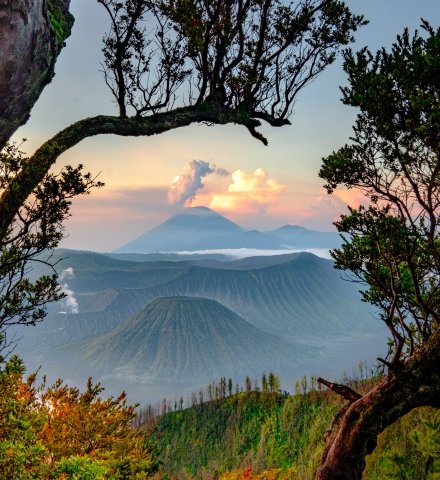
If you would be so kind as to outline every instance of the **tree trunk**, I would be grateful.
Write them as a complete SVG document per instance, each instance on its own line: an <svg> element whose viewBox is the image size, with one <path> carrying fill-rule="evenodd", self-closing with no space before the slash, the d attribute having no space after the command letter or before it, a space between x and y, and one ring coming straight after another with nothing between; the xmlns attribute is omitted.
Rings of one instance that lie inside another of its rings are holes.
<svg viewBox="0 0 440 480"><path fill-rule="evenodd" d="M389 373L373 388L366 394L338 412L328 433L321 466L315 474L315 480L360 480L365 466L365 457L375 449L378 435L388 426L413 409L422 406L440 407L440 331L438 327L427 342L416 350L412 357Z"/></svg>
<svg viewBox="0 0 440 480"><path fill-rule="evenodd" d="M70 34L73 18L68 11L70 0L0 0L0 149L4 146L14 132L28 120L31 110L45 86L50 82L53 76L56 58L60 52L65 40Z"/></svg>

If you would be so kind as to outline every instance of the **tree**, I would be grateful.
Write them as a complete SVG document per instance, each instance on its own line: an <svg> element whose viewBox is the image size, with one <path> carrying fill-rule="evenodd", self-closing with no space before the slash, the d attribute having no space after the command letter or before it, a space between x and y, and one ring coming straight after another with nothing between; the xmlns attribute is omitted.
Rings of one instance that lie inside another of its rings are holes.
<svg viewBox="0 0 440 480"><path fill-rule="evenodd" d="M38 411L34 407L37 394L32 381L28 382L23 381L24 366L14 355L0 370L0 385L1 389L0 406L0 480L15 478L28 479L30 470L38 469L41 464L41 460L47 451L38 437L38 432L42 427L46 418Z"/></svg>
<svg viewBox="0 0 440 480"><path fill-rule="evenodd" d="M208 0L166 0L153 2L149 0L98 0L108 13L111 27L104 39L104 78L114 95L119 112L118 116L97 116L81 120L66 128L47 141L29 158L21 156L13 171L1 185L0 208L0 244L3 255L9 256L18 221L29 198L37 195L48 178L49 170L61 154L85 138L100 134L113 134L129 136L153 135L196 122L215 124L237 123L246 127L254 136L266 144L266 139L256 130L262 120L276 127L288 124L293 104L300 90L313 80L326 66L332 63L339 48L352 40L352 34L364 21L362 16L353 15L342 1L330 0L300 0L287 5L279 0ZM7 141L18 126L26 122L31 107L44 87L51 79L56 58L70 32L73 20L68 11L69 0L52 0L45 2L19 2L16 8L0 7L0 57L5 60L0 67L0 84L3 88L1 98L0 149L6 148L5 155L9 156ZM19 307L29 296L15 298L17 277L21 282L23 269L29 264L27 255L21 253L16 256L10 270L3 274L3 297L7 303L14 303L18 316L22 311ZM43 315L42 304L60 298L54 276L44 292L35 296L35 300L26 303L39 309L38 320ZM71 167L67 174L75 176L74 186L63 198L88 191L95 184L91 176L82 177L77 169ZM61 238L59 234L45 245L39 244L33 251L53 248ZM45 290L32 283L22 284L25 291ZM27 240L27 228L23 227L21 238ZM55 223L60 227L62 219L59 214ZM34 211L39 212L42 206L40 202Z"/></svg>
<svg viewBox="0 0 440 480"><path fill-rule="evenodd" d="M267 377L265 373L263 373L262 378L262 389L263 393L267 393L268 391L268 384Z"/></svg>
<svg viewBox="0 0 440 480"><path fill-rule="evenodd" d="M268 376L268 388L269 392L273 393L277 393L280 390L281 384L279 376L275 374L271 371Z"/></svg>
<svg viewBox="0 0 440 480"><path fill-rule="evenodd" d="M346 51L344 66L351 84L342 90L344 103L360 109L354 128L352 142L324 159L320 175L327 182L326 187L330 194L338 187L357 188L365 194L369 205L350 209L336 224L344 239L344 245L333 253L337 268L351 271L355 279L365 285L364 300L375 306L390 333L388 358L379 360L386 370L378 384L362 396L347 387L320 380L348 400L348 404L336 415L327 439L321 467L316 474L316 479L360 479L365 463L365 456L375 449L377 435L407 412L420 406L440 407L440 239L439 235L440 175L440 30L435 30L423 20L424 37L417 32L412 36L405 30L388 53L383 48L375 55L364 49L357 53Z"/></svg>
<svg viewBox="0 0 440 480"><path fill-rule="evenodd" d="M45 306L48 302L59 300L65 296L58 284L55 271L51 274L32 279L32 266L36 263L53 266L51 259L51 250L57 246L63 235L63 221L68 217L72 198L77 195L89 193L93 187L99 187L104 185L93 178L90 173L83 174L81 165L74 168L67 165L59 174L47 173L15 215L12 224L5 230L1 239L0 262L0 351L5 351L14 342L14 338L7 338L8 328L14 324L33 324L43 319L46 313ZM11 144L6 146L0 154L0 189L5 191L14 183L22 168L30 160L15 146Z"/></svg>
<svg viewBox="0 0 440 480"><path fill-rule="evenodd" d="M133 428L134 408L126 405L124 393L118 398L103 399L100 395L104 389L98 384L94 385L90 379L84 392L66 385L60 380L48 388L44 384L36 387L36 375L32 375L27 379L23 379L24 365L15 355L0 370L0 480L18 478L22 479L87 478L145 479L157 469L158 465L155 459L156 452L143 433Z"/></svg>
<svg viewBox="0 0 440 480"><path fill-rule="evenodd" d="M246 376L245 381L245 385L246 393L251 393L252 389L252 382L249 376Z"/></svg>

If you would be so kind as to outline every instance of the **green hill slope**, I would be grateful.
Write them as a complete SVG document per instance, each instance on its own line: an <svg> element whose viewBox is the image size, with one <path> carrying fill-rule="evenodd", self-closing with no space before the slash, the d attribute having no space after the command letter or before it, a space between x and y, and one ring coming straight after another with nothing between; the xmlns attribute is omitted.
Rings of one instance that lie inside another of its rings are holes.
<svg viewBox="0 0 440 480"><path fill-rule="evenodd" d="M334 414L340 405L340 400L333 393L312 391L306 394L287 395L257 392L242 393L222 399L199 404L185 410L177 410L145 423L144 427L158 445L161 455L163 479L208 479L235 480L249 478L280 480L305 480L312 479L323 450L323 438ZM438 427L440 419L440 410L424 408L412 412L387 429L379 438L377 448L367 459L367 465L363 480L436 480L440 471L440 452L433 447L438 441ZM242 474L245 469L248 476Z"/></svg>

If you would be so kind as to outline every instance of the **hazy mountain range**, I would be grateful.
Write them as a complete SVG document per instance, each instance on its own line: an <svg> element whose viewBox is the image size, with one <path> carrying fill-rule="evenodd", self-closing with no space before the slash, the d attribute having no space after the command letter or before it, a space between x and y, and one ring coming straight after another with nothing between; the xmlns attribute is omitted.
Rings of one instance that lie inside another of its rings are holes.
<svg viewBox="0 0 440 480"><path fill-rule="evenodd" d="M285 226L271 232L248 231L203 206L185 210L111 254L66 250L55 250L53 257L66 298L57 304L49 305L47 318L35 327L15 331L21 338L17 349L32 370L42 364L42 371L79 383L90 375L103 380L112 393L124 387L139 400L145 391L157 388L157 396L180 394L185 387L194 388L225 375L241 381L247 375L260 376L263 371L274 370L293 380L305 373L340 372L342 358L349 358L349 364L380 353L375 343L379 326L372 318L372 311L360 299L358 285L344 280L331 261L305 252L280 255L266 255L280 249L322 248L327 249L339 245L340 239L336 233L317 232L296 226ZM209 253L213 249L231 249L235 248L269 249L263 256L234 259L229 255ZM186 250L195 252L183 255L177 253ZM45 273L41 268L34 275Z"/></svg>
<svg viewBox="0 0 440 480"><path fill-rule="evenodd" d="M339 235L334 232L324 232L311 230L295 225L286 225L272 231L264 232L253 230L247 230L234 223L206 207L194 207L185 209L180 213L172 217L158 226L117 249L117 253L142 253L188 251L216 249L245 248L268 249L292 248L296 249L307 248L333 248L339 246L341 242Z"/></svg>
<svg viewBox="0 0 440 480"><path fill-rule="evenodd" d="M125 261L126 255L58 250L55 254L67 298L59 304L49 306L49 316L37 326L19 330L23 336L17 351L24 357L31 369L42 365L42 371L78 382L91 374L97 379L103 378L106 386L138 392L135 400L147 387L167 383L167 395L174 394L169 385L176 385L179 392L185 387L198 386L221 376L243 379L246 374L259 376L262 371L276 370L288 378L296 378L306 372L319 373L319 367L335 373L341 369L340 357L349 357L359 361L378 353L374 344L378 328L368 307L360 301L357 285L343 280L331 261L306 253L229 260L220 256L190 259L149 261L141 254L142 261ZM354 348L352 352L339 339L348 335L357 338L359 349Z"/></svg>

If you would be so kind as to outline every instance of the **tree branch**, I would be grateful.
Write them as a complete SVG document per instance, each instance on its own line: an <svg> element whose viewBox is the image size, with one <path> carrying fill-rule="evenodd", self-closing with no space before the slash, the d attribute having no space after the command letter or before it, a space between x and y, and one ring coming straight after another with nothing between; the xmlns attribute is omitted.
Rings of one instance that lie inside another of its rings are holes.
<svg viewBox="0 0 440 480"><path fill-rule="evenodd" d="M348 400L350 404L353 403L362 397L361 395L349 387L344 385L330 382L320 377L317 380L317 382L322 384L328 387L328 388L344 398L344 399Z"/></svg>
<svg viewBox="0 0 440 480"><path fill-rule="evenodd" d="M240 111L232 111L226 112L212 102L195 107L186 107L167 112L160 113L143 118L135 117L125 118L109 116L98 116L84 119L73 124L58 133L40 147L24 166L14 181L3 193L0 198L0 235L3 237L22 204L42 180L50 168L61 154L86 138L102 134L112 134L122 136L150 136L195 123L205 122L211 124L222 124L233 123L240 124L248 128L254 137L260 140L266 145L267 141L255 128L259 126L260 122L244 119Z"/></svg>

